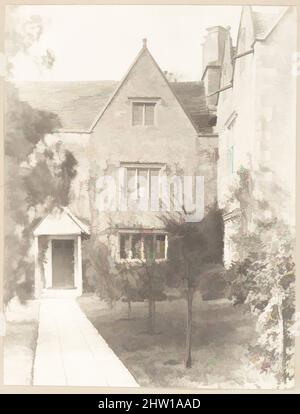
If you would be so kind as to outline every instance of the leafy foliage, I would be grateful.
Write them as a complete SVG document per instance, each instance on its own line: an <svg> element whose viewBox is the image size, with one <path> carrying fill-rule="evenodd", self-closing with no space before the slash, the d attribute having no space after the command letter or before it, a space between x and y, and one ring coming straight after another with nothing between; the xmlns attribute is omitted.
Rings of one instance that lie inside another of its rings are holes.
<svg viewBox="0 0 300 414"><path fill-rule="evenodd" d="M222 264L223 258L223 222L222 211L215 206L213 206L199 223L186 222L184 216L174 217L170 216L165 216L163 220L165 227L168 232L169 241L168 254L168 265L169 269L168 280L171 286L182 287L185 293L187 308L186 342L185 357L185 367L189 369L192 365L192 358L191 354L192 344L192 325L193 299L195 291L203 286L209 286L209 280L222 277L223 268Z"/></svg>
<svg viewBox="0 0 300 414"><path fill-rule="evenodd" d="M8 70L9 72L13 71L14 59L17 56L21 56L25 57L33 62L40 72L44 69L48 70L48 69L52 68L55 62L55 56L52 50L44 46L45 44L45 37L43 42L40 41L44 33L45 20L39 15L30 15L25 17L23 13L19 13L20 8L16 5L10 5L7 7L5 31L5 39L6 55L8 63Z"/></svg>
<svg viewBox="0 0 300 414"><path fill-rule="evenodd" d="M226 273L229 289L229 297L233 299L234 304L247 303L252 313L256 318L256 330L258 334L258 339L256 345L249 348L250 357L259 367L263 372L272 372L277 379L279 384L286 383L293 379L294 372L293 367L294 345L293 329L295 314L295 266L293 257L294 251L294 240L291 229L288 225L278 218L271 215L269 219L261 220L266 203L258 202L252 197L248 198L256 217L254 224L250 229L244 227L241 219L236 231L232 236L238 255L238 259L232 263ZM242 196L245 187L241 180L235 193L241 194L241 198L244 202L246 198ZM240 208L245 210L250 206L247 202Z"/></svg>
<svg viewBox="0 0 300 414"><path fill-rule="evenodd" d="M92 234L90 238L84 241L82 245L84 279L85 289L93 291L102 299L108 302L111 307L113 307L115 303L121 296L118 284L117 283L117 277L118 273L117 268L107 244L101 241L97 234Z"/></svg>
<svg viewBox="0 0 300 414"><path fill-rule="evenodd" d="M76 161L72 154L65 150L62 144L51 151L43 141L44 135L51 132L53 128L59 126L59 121L53 114L33 109L26 103L19 100L17 90L11 85L7 83L7 100L5 150L5 215L6 219L5 226L5 287L4 300L6 304L12 296L16 294L23 300L31 293L33 285L34 268L33 257L31 250L32 242L32 232L38 218L49 211L56 204L66 205L68 199L71 182L76 174Z"/></svg>
<svg viewBox="0 0 300 414"><path fill-rule="evenodd" d="M196 223L186 222L183 216L173 217L175 216L166 216L162 218L168 234L168 283L171 287L182 286L182 282L187 283L195 289L203 287L207 285L207 279L210 279L215 274L214 270L220 271L223 267L223 231L224 233L222 211L215 206L212 206L201 222ZM189 264L189 281L185 274L185 265L187 261Z"/></svg>

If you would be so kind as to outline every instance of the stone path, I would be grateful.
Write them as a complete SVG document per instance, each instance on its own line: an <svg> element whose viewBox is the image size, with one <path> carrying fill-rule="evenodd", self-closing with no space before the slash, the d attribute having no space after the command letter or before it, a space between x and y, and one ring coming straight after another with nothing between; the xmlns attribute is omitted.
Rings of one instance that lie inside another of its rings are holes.
<svg viewBox="0 0 300 414"><path fill-rule="evenodd" d="M46 298L41 299L39 322L39 329L36 353L34 362L33 385L59 385L82 386L104 386L139 387L134 378L83 313L77 303L75 298Z"/></svg>

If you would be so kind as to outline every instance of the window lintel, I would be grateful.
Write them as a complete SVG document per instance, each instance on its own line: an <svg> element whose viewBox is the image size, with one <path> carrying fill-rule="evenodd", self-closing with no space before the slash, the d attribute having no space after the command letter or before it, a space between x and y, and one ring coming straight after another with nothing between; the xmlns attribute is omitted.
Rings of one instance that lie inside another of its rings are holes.
<svg viewBox="0 0 300 414"><path fill-rule="evenodd" d="M164 163L157 163L153 162L145 163L140 162L136 161L138 162L120 162L120 167L129 168L135 168L140 169L138 168L145 169L161 169L165 167L167 165Z"/></svg>
<svg viewBox="0 0 300 414"><path fill-rule="evenodd" d="M136 96L138 97L128 97L128 98L131 102L144 103L156 103L162 98L158 97L140 97Z"/></svg>

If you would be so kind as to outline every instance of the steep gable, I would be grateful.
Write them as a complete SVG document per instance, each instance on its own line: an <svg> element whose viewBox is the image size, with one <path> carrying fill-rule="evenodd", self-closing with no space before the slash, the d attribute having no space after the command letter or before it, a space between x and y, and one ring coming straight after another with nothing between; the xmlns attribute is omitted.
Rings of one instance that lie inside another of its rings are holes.
<svg viewBox="0 0 300 414"><path fill-rule="evenodd" d="M253 43L255 40L255 35L253 22L253 18L251 6L244 6L242 10L240 22L237 39L236 51L236 55L240 55L248 51L253 48Z"/></svg>
<svg viewBox="0 0 300 414"><path fill-rule="evenodd" d="M231 84L233 75L233 54L234 52L232 44L232 40L230 34L228 30L224 45L224 54L222 64L221 76L220 89L226 87Z"/></svg>
<svg viewBox="0 0 300 414"><path fill-rule="evenodd" d="M29 81L15 82L14 84L18 90L20 99L28 103L36 109L49 111L57 115L61 123L60 132L82 132L89 133L93 124L102 112L120 84L118 81L102 80L104 81L51 81L35 82ZM209 115L207 109L205 93L203 82L195 81L188 82L169 82L169 84L185 111L193 122L199 132L210 130L209 123Z"/></svg>
<svg viewBox="0 0 300 414"><path fill-rule="evenodd" d="M35 236L48 235L70 235L89 234L89 230L88 226L78 219L68 208L64 207L56 207L45 217L44 217L36 227L33 232Z"/></svg>
<svg viewBox="0 0 300 414"><path fill-rule="evenodd" d="M283 16L287 11L290 7L279 6L277 7L272 7L272 11L258 11L254 8L252 8L252 16L254 31L255 36L256 40L265 40L277 25Z"/></svg>
<svg viewBox="0 0 300 414"><path fill-rule="evenodd" d="M205 101L203 83L170 84L146 47L144 47L139 54L114 94L95 122L91 135L90 145L94 160L93 164L96 170L107 170L113 166L118 166L120 162L143 163L160 163L173 166L182 165L184 170L190 168L194 161L197 166L197 147L200 121L195 110L196 106L201 110L205 110ZM150 123L144 123L147 105L154 107ZM136 110L139 105L143 107L138 123L134 122ZM209 131L212 129L208 126Z"/></svg>
<svg viewBox="0 0 300 414"><path fill-rule="evenodd" d="M91 129L94 129L105 114L111 108L113 103L116 104L123 93L129 110L131 102L136 99L153 100L157 100L157 107L166 106L166 98L171 99L176 106L176 110L182 119L189 124L190 127L194 128L195 132L198 132L198 127L190 113L183 105L166 78L164 74L152 56L147 47L145 42L142 48L134 62L110 99L107 104L96 118ZM162 112L157 110L157 116L160 117L158 112ZM159 123L159 119L156 116L156 119ZM116 110L116 115L119 113Z"/></svg>

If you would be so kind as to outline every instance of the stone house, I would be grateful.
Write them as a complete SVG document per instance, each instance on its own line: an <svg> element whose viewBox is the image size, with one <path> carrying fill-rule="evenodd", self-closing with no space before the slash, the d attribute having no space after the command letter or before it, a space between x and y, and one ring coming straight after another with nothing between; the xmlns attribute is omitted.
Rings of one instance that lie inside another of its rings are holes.
<svg viewBox="0 0 300 414"><path fill-rule="evenodd" d="M187 218L200 221L206 207L214 203L217 197L216 174L217 137L212 128L216 116L210 112L206 102L204 82L170 82L152 56L144 39L141 51L120 83L108 81L90 82L68 82L18 83L20 99L30 103L34 107L58 114L62 125L60 129L45 137L45 143L50 147L60 142L73 153L78 162L78 173L72 185L71 198L68 208L57 208L41 221L34 231L36 260L35 275L36 297L46 288L72 288L75 295L82 294L82 260L81 245L82 239L92 234L107 244L114 260L133 262L144 259L146 249L153 251L158 260L165 260L167 256L167 236L160 218L166 210L179 211L183 208ZM38 255L40 236L47 240L44 270L45 277L42 281ZM200 177L199 185L196 177Z"/></svg>
<svg viewBox="0 0 300 414"><path fill-rule="evenodd" d="M296 79L292 66L296 51L297 28L295 7L282 7L275 13L257 11L249 6L243 6L236 45L233 47L229 28L218 27L210 28L204 46L204 73L203 77L206 87L210 112L215 112L217 117L216 130L218 134L219 152L217 182L219 207L224 209L225 234L224 245L224 260L227 265L237 256L231 237L236 230L237 221L242 219L246 230L255 229L255 210L250 207L246 212L245 217L241 218L241 206L237 201L229 200L233 190L238 184L238 173L243 166L251 175L251 197L266 207L259 212L261 220L272 216L280 218L293 229L295 225L295 183L296 169L295 162L296 140Z"/></svg>

